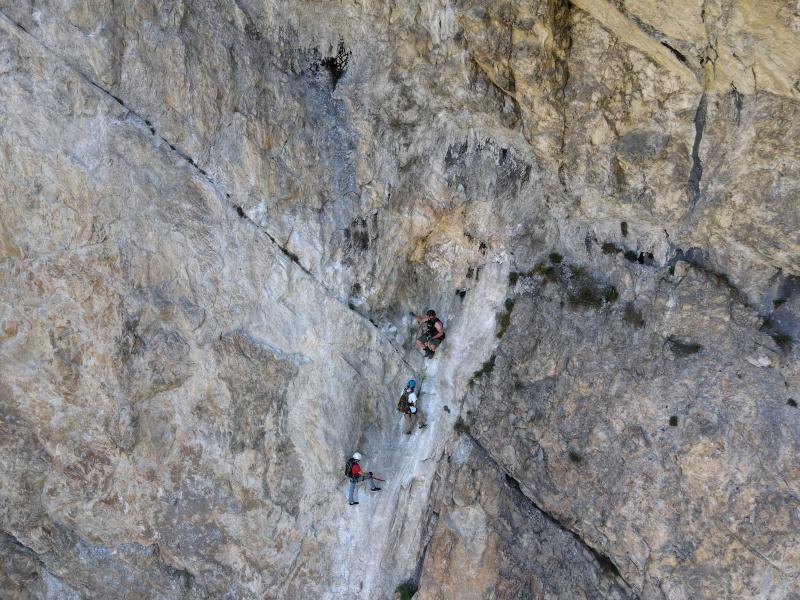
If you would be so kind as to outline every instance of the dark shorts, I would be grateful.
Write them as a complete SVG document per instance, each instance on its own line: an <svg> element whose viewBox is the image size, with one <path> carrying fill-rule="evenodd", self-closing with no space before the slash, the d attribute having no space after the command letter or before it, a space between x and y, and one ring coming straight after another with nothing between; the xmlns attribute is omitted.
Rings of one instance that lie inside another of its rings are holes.
<svg viewBox="0 0 800 600"><path fill-rule="evenodd" d="M438 348L438 347L442 342L444 338L431 339L428 335L424 335L420 337L417 340L423 343L429 343Z"/></svg>

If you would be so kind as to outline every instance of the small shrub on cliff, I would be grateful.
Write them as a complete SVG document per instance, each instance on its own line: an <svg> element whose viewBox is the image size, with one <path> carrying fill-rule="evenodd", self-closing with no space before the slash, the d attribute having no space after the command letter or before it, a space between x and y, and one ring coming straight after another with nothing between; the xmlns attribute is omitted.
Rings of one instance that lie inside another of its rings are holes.
<svg viewBox="0 0 800 600"><path fill-rule="evenodd" d="M792 407L797 408L797 403L793 398L789 398L787 401L787 405Z"/></svg>
<svg viewBox="0 0 800 600"><path fill-rule="evenodd" d="M412 582L408 581L400 584L396 587L395 592L396 597L400 600L411 600L417 591L417 587Z"/></svg>
<svg viewBox="0 0 800 600"><path fill-rule="evenodd" d="M479 370L475 370L469 382L470 387L485 375L489 375L493 370L495 364L496 356L495 354L492 354L489 360L484 362Z"/></svg>
<svg viewBox="0 0 800 600"><path fill-rule="evenodd" d="M510 323L510 316L514 306L514 300L509 298L505 300L505 311L497 314L498 330L496 334L497 338L502 338L506 331Z"/></svg>
<svg viewBox="0 0 800 600"><path fill-rule="evenodd" d="M575 265L570 265L570 268L572 273L572 277L575 278L583 277L586 273L586 271L584 267Z"/></svg>
<svg viewBox="0 0 800 600"><path fill-rule="evenodd" d="M773 339L778 346L783 350L787 351L791 349L792 343L792 339L789 335L778 333L773 333L772 335Z"/></svg>
<svg viewBox="0 0 800 600"><path fill-rule="evenodd" d="M669 418L669 425L673 427L676 427L678 424L678 417L675 415L674 415Z"/></svg>
<svg viewBox="0 0 800 600"><path fill-rule="evenodd" d="M482 377L482 376L490 374L493 370L495 362L495 355L492 355L489 360L484 362L480 370L475 371L474 375L478 377Z"/></svg>
<svg viewBox="0 0 800 600"><path fill-rule="evenodd" d="M553 283L557 282L559 279L559 274L556 268L543 262L539 262L529 273L529 275L538 275L543 277L546 282Z"/></svg>
<svg viewBox="0 0 800 600"><path fill-rule="evenodd" d="M563 258L559 253L554 252L549 254L548 258L553 264L557 265L561 263Z"/></svg>
<svg viewBox="0 0 800 600"><path fill-rule="evenodd" d="M602 298L594 287L588 284L584 284L578 288L575 292L569 294L568 299L569 303L573 306L580 306L598 309L602 304Z"/></svg>

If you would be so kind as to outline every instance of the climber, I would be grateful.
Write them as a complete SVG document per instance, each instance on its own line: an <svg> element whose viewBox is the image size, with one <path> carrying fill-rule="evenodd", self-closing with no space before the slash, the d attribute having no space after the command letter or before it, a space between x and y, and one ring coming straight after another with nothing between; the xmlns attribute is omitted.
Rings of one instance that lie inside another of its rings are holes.
<svg viewBox="0 0 800 600"><path fill-rule="evenodd" d="M445 334L442 321L437 318L434 310L429 309L424 317L411 313L420 325L425 324L423 330L422 334L417 340L416 344L419 350L424 354L426 358L433 358L435 351L445 338Z"/></svg>
<svg viewBox="0 0 800 600"><path fill-rule="evenodd" d="M376 492L382 489L374 484L374 480L381 480L373 475L371 471L363 476L359 462L363 458L359 452L355 452L347 462L346 470L346 474L350 481L348 496L349 505L356 505L360 503L354 500L354 495L357 483L368 479L369 483L370 491Z"/></svg>
<svg viewBox="0 0 800 600"><path fill-rule="evenodd" d="M413 426L413 421L415 418L420 429L427 426L423 413L417 404L418 395L415 391L416 383L415 379L410 379L404 389L398 404L398 410L403 413L404 423L404 433L410 436Z"/></svg>

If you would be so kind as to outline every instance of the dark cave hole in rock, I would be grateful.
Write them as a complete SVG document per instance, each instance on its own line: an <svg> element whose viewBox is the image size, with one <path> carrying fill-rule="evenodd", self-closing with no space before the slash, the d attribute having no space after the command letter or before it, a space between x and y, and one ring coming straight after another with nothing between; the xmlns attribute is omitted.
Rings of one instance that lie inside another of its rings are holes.
<svg viewBox="0 0 800 600"><path fill-rule="evenodd" d="M471 431L470 426L459 416L454 425L454 431L459 435L463 434L470 435Z"/></svg>
<svg viewBox="0 0 800 600"><path fill-rule="evenodd" d="M366 251L369 247L370 240L369 229L366 219L362 217L358 217L351 222L350 226L345 228L344 233L347 246L352 249L362 251Z"/></svg>
<svg viewBox="0 0 800 600"><path fill-rule="evenodd" d="M643 327L645 323L641 311L637 310L635 306L632 302L627 302L624 309L623 320L628 323L637 328Z"/></svg>
<svg viewBox="0 0 800 600"><path fill-rule="evenodd" d="M668 336L667 342L671 350L676 357L683 358L696 354L702 350L702 345L689 341L684 341L672 336Z"/></svg>
<svg viewBox="0 0 800 600"><path fill-rule="evenodd" d="M517 479L508 474L505 474L505 480L508 485L515 490L521 493L521 487Z"/></svg>
<svg viewBox="0 0 800 600"><path fill-rule="evenodd" d="M343 40L340 39L336 55L322 59L319 63L330 73L332 88L335 89L339 81L347 71L348 65L351 55L351 51L346 51Z"/></svg>
<svg viewBox="0 0 800 600"><path fill-rule="evenodd" d="M662 41L661 44L669 50L670 50L673 55L683 64L687 64L687 60L685 55L667 43Z"/></svg>
<svg viewBox="0 0 800 600"><path fill-rule="evenodd" d="M598 553L595 555L603 573L608 576L620 577L620 573L618 569L614 563L606 556L605 556Z"/></svg>
<svg viewBox="0 0 800 600"><path fill-rule="evenodd" d="M252 22L245 23L244 31L246 36L250 39L254 41L259 41L263 38L260 32L257 28Z"/></svg>

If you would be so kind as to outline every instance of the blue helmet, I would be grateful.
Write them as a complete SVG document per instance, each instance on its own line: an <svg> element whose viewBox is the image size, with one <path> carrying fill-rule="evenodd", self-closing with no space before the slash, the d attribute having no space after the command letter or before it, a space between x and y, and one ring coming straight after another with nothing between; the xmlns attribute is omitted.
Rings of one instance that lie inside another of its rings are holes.
<svg viewBox="0 0 800 600"><path fill-rule="evenodd" d="M416 382L414 379L410 379L407 384L408 387L411 388L415 388L416 386Z"/></svg>

